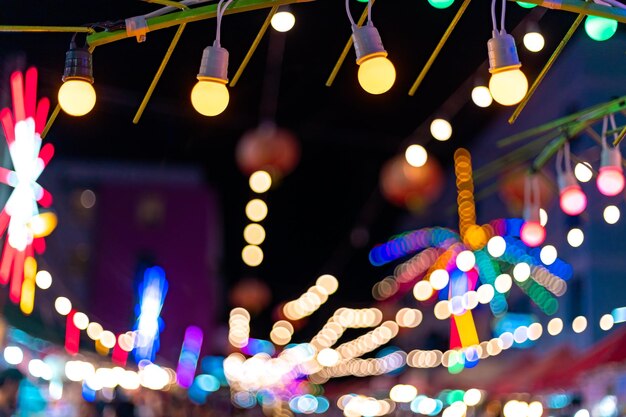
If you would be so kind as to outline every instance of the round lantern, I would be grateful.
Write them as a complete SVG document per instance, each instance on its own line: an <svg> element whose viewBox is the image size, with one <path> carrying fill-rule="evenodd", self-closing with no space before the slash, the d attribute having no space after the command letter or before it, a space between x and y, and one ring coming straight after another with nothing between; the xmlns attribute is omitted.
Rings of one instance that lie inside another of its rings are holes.
<svg viewBox="0 0 626 417"><path fill-rule="evenodd" d="M267 285L263 282L254 278L246 278L237 283L230 292L230 296L229 297L231 305L238 307L242 307L253 313L258 313L264 309L271 302L271 292Z"/></svg>
<svg viewBox="0 0 626 417"><path fill-rule="evenodd" d="M500 181L499 192L501 198L505 203L510 213L517 216L522 214L524 205L524 191L527 168L522 166L522 168L513 170L505 174ZM539 192L539 199L540 207L545 209L549 207L556 193L555 182L551 180L544 175L536 175Z"/></svg>
<svg viewBox="0 0 626 417"><path fill-rule="evenodd" d="M395 157L386 163L381 170L380 181L381 189L383 194L387 200L396 205L416 211L421 210L431 204L441 196L444 186L443 172L438 162L433 158L429 158L423 166L419 167L413 167L407 163L403 154Z"/></svg>
<svg viewBox="0 0 626 417"><path fill-rule="evenodd" d="M290 173L296 166L300 157L300 147L296 138L290 131L277 127L271 123L265 123L256 128L245 133L240 140L237 146L236 153L236 157L238 165L241 171L248 175L260 170L268 171L274 178L284 176Z"/></svg>

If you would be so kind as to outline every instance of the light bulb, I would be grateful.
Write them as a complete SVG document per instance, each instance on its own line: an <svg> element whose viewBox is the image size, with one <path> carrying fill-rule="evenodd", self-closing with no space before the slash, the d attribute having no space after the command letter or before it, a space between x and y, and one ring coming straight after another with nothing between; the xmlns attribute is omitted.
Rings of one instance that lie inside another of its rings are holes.
<svg viewBox="0 0 626 417"><path fill-rule="evenodd" d="M599 192L606 196L614 196L623 191L625 183L622 170L618 167L607 166L600 168L597 180L597 185Z"/></svg>
<svg viewBox="0 0 626 417"><path fill-rule="evenodd" d="M473 88L471 95L472 101L478 106L484 108L489 107L493 101L493 97L492 97L488 87L484 86L477 86Z"/></svg>
<svg viewBox="0 0 626 417"><path fill-rule="evenodd" d="M71 79L63 83L58 93L58 99L60 107L68 114L72 116L82 116L90 112L96 104L96 93L91 83L78 79Z"/></svg>
<svg viewBox="0 0 626 417"><path fill-rule="evenodd" d="M526 49L532 52L539 52L544 48L545 44L545 40L543 36L540 32L529 32L524 35L523 42Z"/></svg>
<svg viewBox="0 0 626 417"><path fill-rule="evenodd" d="M571 246L575 248L581 246L584 241L584 234L582 230L578 228L573 228L568 232L567 236L567 240L570 245Z"/></svg>
<svg viewBox="0 0 626 417"><path fill-rule="evenodd" d="M427 162L428 156L426 149L423 146L416 144L408 146L405 152L405 157L408 164L414 167L422 167Z"/></svg>
<svg viewBox="0 0 626 417"><path fill-rule="evenodd" d="M581 214L585 209L587 205L587 200L586 196L582 190L579 185L575 184L567 187L561 190L560 195L560 206L563 212L569 215L574 216Z"/></svg>
<svg viewBox="0 0 626 417"><path fill-rule="evenodd" d="M429 4L435 8L440 9L444 9L450 7L454 2L454 0L428 0Z"/></svg>
<svg viewBox="0 0 626 417"><path fill-rule="evenodd" d="M384 56L375 56L365 60L360 64L358 72L358 81L362 88L368 93L376 95L387 92L394 84L396 76L395 68L392 62Z"/></svg>
<svg viewBox="0 0 626 417"><path fill-rule="evenodd" d="M603 214L604 220L609 224L614 224L618 222L621 214L620 211L618 207L614 205L609 205L604 209Z"/></svg>
<svg viewBox="0 0 626 417"><path fill-rule="evenodd" d="M516 68L495 73L491 77L489 83L489 89L492 96L495 101L502 105L509 106L517 104L523 99L527 92L528 88L528 83L526 77L521 70Z"/></svg>
<svg viewBox="0 0 626 417"><path fill-rule="evenodd" d="M540 245L544 242L546 236L546 232L544 227L538 222L534 221L526 221L521 228L520 235L521 240L529 247L536 247Z"/></svg>
<svg viewBox="0 0 626 417"><path fill-rule="evenodd" d="M520 7L530 9L528 8L533 8L537 6L536 4L524 2L518 1L516 2Z"/></svg>
<svg viewBox="0 0 626 417"><path fill-rule="evenodd" d="M289 11L280 11L275 14L274 15L271 20L271 24L274 29L279 32L286 32L290 30L294 27L296 19L294 15Z"/></svg>
<svg viewBox="0 0 626 417"><path fill-rule="evenodd" d="M444 141L449 140L452 134L452 126L447 120L438 118L440 119L435 119L431 122L430 129L431 135L436 139L440 141Z"/></svg>
<svg viewBox="0 0 626 417"><path fill-rule="evenodd" d="M468 250L464 250L457 255L456 260L456 264L458 269L464 272L470 271L475 265L475 257L474 253Z"/></svg>
<svg viewBox="0 0 626 417"><path fill-rule="evenodd" d="M616 20L601 17L597 16L587 16L585 22L585 30L588 36L592 39L596 41L604 41L609 39L616 33L618 24Z"/></svg>
<svg viewBox="0 0 626 417"><path fill-rule="evenodd" d="M201 114L207 116L215 116L221 114L226 108L229 102L229 92L224 82L213 80L199 80L191 91L191 99L193 107Z"/></svg>
<svg viewBox="0 0 626 417"><path fill-rule="evenodd" d="M584 183L588 182L592 179L593 173L591 169L591 165L587 162L579 162L575 165L574 169L574 173L577 180Z"/></svg>

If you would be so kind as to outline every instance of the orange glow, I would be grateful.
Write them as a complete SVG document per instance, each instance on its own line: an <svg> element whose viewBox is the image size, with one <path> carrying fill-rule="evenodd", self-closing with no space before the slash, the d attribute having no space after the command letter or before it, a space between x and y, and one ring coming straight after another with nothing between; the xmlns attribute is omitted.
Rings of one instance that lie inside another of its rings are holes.
<svg viewBox="0 0 626 417"><path fill-rule="evenodd" d="M32 217L30 224L30 227L35 238L44 237L50 235L57 225L58 220L56 214L49 212L45 212Z"/></svg>

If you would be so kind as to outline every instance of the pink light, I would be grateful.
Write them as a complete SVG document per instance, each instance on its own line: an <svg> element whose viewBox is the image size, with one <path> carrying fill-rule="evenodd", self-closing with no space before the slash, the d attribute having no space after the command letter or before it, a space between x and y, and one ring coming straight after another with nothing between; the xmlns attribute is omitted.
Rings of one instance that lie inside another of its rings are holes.
<svg viewBox="0 0 626 417"><path fill-rule="evenodd" d="M53 156L54 154L54 146L50 143L46 143L41 149L39 153L39 157L42 161L45 168Z"/></svg>
<svg viewBox="0 0 626 417"><path fill-rule="evenodd" d="M563 188L560 194L560 206L563 212L569 215L574 216L581 214L585 209L587 205L587 200L586 196L578 184L575 185L571 185L565 188Z"/></svg>
<svg viewBox="0 0 626 417"><path fill-rule="evenodd" d="M544 227L538 222L534 221L526 221L522 227L520 233L520 238L527 246L532 247L536 247L540 245L544 242L546 236L546 232Z"/></svg>
<svg viewBox="0 0 626 417"><path fill-rule="evenodd" d="M20 302L21 296L22 285L24 277L24 264L26 256L25 251L16 251L16 255L13 259L13 267L11 280L9 290L9 297L12 302L16 304Z"/></svg>
<svg viewBox="0 0 626 417"><path fill-rule="evenodd" d="M41 134L45 128L49 110L50 106L49 98L43 97L45 98L40 99L39 103L37 107L35 117L36 127L35 131Z"/></svg>
<svg viewBox="0 0 626 417"><path fill-rule="evenodd" d="M11 268L16 250L8 244L8 239L5 239L4 248L2 252L2 256L0 262L0 284L5 285L9 283L10 277Z"/></svg>
<svg viewBox="0 0 626 417"><path fill-rule="evenodd" d="M36 108L37 78L37 71L35 67L30 67L26 72L25 100L25 118L35 118Z"/></svg>
<svg viewBox="0 0 626 417"><path fill-rule="evenodd" d="M126 366L129 353L123 349L121 347L119 343L119 335L116 340L118 340L117 341L112 353L112 362L120 366Z"/></svg>
<svg viewBox="0 0 626 417"><path fill-rule="evenodd" d="M70 313L67 315L66 324L66 329L65 348L67 352L71 355L75 355L79 353L80 333L80 329L77 328L74 323L74 317L76 313L76 310L72 309Z"/></svg>
<svg viewBox="0 0 626 417"><path fill-rule="evenodd" d="M22 72L16 71L11 75L10 79L13 102L13 109L15 116L15 121L18 122L26 119L24 100L24 82Z"/></svg>
<svg viewBox="0 0 626 417"><path fill-rule="evenodd" d="M600 193L606 196L615 196L623 191L625 184L624 176L621 168L619 167L609 165L609 166L600 167L597 179L597 186Z"/></svg>
<svg viewBox="0 0 626 417"><path fill-rule="evenodd" d="M4 108L0 113L0 119L6 139L7 143L9 146L13 143L15 139L14 124L13 117L11 112L8 108Z"/></svg>

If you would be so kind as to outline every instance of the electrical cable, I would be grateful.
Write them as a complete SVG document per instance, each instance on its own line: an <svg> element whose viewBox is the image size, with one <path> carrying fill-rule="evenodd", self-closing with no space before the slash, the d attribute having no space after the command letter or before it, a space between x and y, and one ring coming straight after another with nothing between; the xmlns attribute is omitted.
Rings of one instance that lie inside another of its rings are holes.
<svg viewBox="0 0 626 417"><path fill-rule="evenodd" d="M233 0L224 0L220 0L217 7L217 21L216 34L215 45L219 47L221 46L220 39L221 41L221 22L225 11L229 6Z"/></svg>
<svg viewBox="0 0 626 417"><path fill-rule="evenodd" d="M346 12L347 14L352 27L356 26L356 24L350 10L350 7L349 0L346 0L345 3Z"/></svg>

